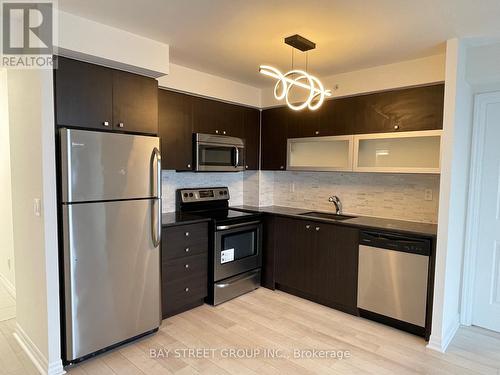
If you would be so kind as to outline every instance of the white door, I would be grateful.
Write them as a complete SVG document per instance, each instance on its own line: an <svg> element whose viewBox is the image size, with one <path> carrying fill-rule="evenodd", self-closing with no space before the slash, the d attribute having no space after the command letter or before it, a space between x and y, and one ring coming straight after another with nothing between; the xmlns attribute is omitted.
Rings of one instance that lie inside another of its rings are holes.
<svg viewBox="0 0 500 375"><path fill-rule="evenodd" d="M478 120L475 125L480 127L476 133L478 137L477 141L477 162L474 167L478 173L476 190L479 194L479 213L477 219L477 237L474 296L472 315L472 324L500 332L500 92L495 93L479 95L476 101L478 113Z"/></svg>

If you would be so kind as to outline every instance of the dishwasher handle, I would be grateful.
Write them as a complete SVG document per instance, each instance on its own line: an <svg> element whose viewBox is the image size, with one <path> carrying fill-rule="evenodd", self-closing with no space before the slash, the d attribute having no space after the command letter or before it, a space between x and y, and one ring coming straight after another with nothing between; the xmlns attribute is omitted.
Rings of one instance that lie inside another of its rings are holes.
<svg viewBox="0 0 500 375"><path fill-rule="evenodd" d="M431 242L428 238L409 237L401 235L378 232L372 232L362 231L360 233L359 244L362 245L379 248L381 250L385 249L422 255L426 256L430 256L431 250Z"/></svg>

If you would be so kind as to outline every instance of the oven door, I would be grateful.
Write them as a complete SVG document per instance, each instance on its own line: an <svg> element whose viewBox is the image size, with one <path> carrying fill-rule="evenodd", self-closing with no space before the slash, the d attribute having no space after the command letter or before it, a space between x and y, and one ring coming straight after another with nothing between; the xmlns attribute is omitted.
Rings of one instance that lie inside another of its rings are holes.
<svg viewBox="0 0 500 375"><path fill-rule="evenodd" d="M214 282L215 282L261 267L262 263L262 223L258 221L229 225L216 226L214 253Z"/></svg>

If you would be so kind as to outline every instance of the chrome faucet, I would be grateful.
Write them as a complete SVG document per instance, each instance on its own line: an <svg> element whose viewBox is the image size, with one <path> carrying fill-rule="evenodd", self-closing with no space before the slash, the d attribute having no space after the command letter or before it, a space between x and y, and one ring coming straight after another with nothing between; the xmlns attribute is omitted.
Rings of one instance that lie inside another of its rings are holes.
<svg viewBox="0 0 500 375"><path fill-rule="evenodd" d="M336 214L338 215L342 214L342 204L339 197L335 195L334 196L330 196L328 199L329 202L334 204L336 208Z"/></svg>

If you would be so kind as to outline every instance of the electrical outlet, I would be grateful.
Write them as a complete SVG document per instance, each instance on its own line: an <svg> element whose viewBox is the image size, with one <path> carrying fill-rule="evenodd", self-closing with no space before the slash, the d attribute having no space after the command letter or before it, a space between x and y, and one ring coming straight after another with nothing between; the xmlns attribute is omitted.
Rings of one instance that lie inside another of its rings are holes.
<svg viewBox="0 0 500 375"><path fill-rule="evenodd" d="M33 202L34 215L38 217L42 216L41 215L41 202L39 198L35 198Z"/></svg>
<svg viewBox="0 0 500 375"><path fill-rule="evenodd" d="M290 183L290 191L291 193L295 192L295 183L291 182L293 183Z"/></svg>
<svg viewBox="0 0 500 375"><path fill-rule="evenodd" d="M425 189L424 198L425 201L432 201L433 199L433 193L432 189Z"/></svg>

